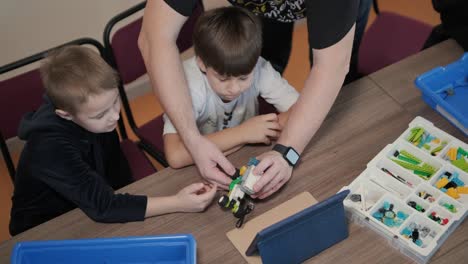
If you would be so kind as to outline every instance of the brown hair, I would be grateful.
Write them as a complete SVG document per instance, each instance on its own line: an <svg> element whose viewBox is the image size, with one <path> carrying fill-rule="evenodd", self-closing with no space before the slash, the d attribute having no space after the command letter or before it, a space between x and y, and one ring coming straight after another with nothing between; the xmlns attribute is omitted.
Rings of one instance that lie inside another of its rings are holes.
<svg viewBox="0 0 468 264"><path fill-rule="evenodd" d="M255 66L260 55L262 47L262 29L260 20L252 13L242 8L234 7L223 7L208 11L201 15L196 23L193 35L194 48L196 54L203 62L208 67L212 68L221 75L234 76L249 74Z"/></svg>
<svg viewBox="0 0 468 264"><path fill-rule="evenodd" d="M52 51L48 55L42 64L40 68L41 77L47 94L55 107L74 114L79 106L87 101L90 95L96 95L108 90L117 88L118 82L118 78L116 73L101 57L98 53L88 48L80 46L66 46Z"/></svg>

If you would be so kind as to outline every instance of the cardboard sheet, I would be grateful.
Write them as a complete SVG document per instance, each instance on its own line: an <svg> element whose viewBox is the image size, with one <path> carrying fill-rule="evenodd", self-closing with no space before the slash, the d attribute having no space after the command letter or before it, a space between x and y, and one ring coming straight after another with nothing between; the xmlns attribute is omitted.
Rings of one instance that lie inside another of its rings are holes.
<svg viewBox="0 0 468 264"><path fill-rule="evenodd" d="M247 221L240 229L236 228L226 233L226 234L229 239L249 264L262 263L261 258L259 255L249 257L244 254L257 233L263 229L296 213L312 205L317 203L316 199L308 192L304 192L300 194L257 217Z"/></svg>

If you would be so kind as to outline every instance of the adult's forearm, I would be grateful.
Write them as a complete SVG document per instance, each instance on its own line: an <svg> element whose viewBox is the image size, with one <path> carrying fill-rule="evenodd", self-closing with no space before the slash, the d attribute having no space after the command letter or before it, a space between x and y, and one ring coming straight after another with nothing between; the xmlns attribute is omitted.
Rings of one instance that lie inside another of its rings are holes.
<svg viewBox="0 0 468 264"><path fill-rule="evenodd" d="M310 87L304 89L300 97L292 109L286 124L278 141L281 144L294 147L300 154L313 136L318 130L330 109L339 91L344 79L345 72L338 73L334 72L333 76L320 74L317 69L311 71L305 85Z"/></svg>
<svg viewBox="0 0 468 264"><path fill-rule="evenodd" d="M164 1L148 1L145 13L143 25L139 40L139 45L150 79L153 90L160 101L165 111L169 116L184 142L190 147L192 142L199 133L196 127L192 110L192 105L179 53L176 42L180 29L187 18L180 15L165 4Z"/></svg>
<svg viewBox="0 0 468 264"><path fill-rule="evenodd" d="M317 52L318 57L314 52L314 64L299 98L295 105L291 109L290 115L278 141L281 144L294 147L300 154L320 127L334 102L339 92L349 68L349 64L354 30L354 25L352 28L340 42L326 49Z"/></svg>

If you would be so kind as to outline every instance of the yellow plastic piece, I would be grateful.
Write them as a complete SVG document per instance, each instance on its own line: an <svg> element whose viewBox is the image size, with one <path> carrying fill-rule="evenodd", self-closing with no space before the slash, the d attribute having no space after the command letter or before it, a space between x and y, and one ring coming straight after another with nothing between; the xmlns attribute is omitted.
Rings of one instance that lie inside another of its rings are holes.
<svg viewBox="0 0 468 264"><path fill-rule="evenodd" d="M449 188L446 193L447 195L452 196L450 197L457 199L461 197L458 194L457 190L454 188Z"/></svg>
<svg viewBox="0 0 468 264"><path fill-rule="evenodd" d="M457 187L457 189L456 189L458 193L463 194L468 194L468 187Z"/></svg>
<svg viewBox="0 0 468 264"><path fill-rule="evenodd" d="M452 161L456 160L457 152L458 151L454 148L450 148L447 153L448 158Z"/></svg>
<svg viewBox="0 0 468 264"><path fill-rule="evenodd" d="M239 173L242 177L247 169L247 167L246 166L242 166L240 169Z"/></svg>
<svg viewBox="0 0 468 264"><path fill-rule="evenodd" d="M440 144L440 139L438 138L436 138L432 140L432 143L436 144Z"/></svg>
<svg viewBox="0 0 468 264"><path fill-rule="evenodd" d="M448 185L449 180L446 178L442 178L436 183L436 187L439 189L443 188L447 183Z"/></svg>

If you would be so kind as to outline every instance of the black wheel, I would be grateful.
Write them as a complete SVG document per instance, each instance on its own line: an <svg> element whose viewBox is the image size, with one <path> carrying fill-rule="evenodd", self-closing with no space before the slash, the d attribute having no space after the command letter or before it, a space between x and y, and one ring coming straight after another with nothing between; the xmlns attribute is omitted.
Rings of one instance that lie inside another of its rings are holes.
<svg viewBox="0 0 468 264"><path fill-rule="evenodd" d="M235 217L237 218L241 218L250 213L254 208L254 204L249 202L241 202L238 209L234 214Z"/></svg>
<svg viewBox="0 0 468 264"><path fill-rule="evenodd" d="M218 201L218 204L222 207L227 207L229 201L229 197L227 195L223 195L223 197L222 195Z"/></svg>
<svg viewBox="0 0 468 264"><path fill-rule="evenodd" d="M237 167L235 172L231 177L232 181L233 180L237 179L240 175L240 171Z"/></svg>
<svg viewBox="0 0 468 264"><path fill-rule="evenodd" d="M228 207L230 209L234 208L235 205L237 201L234 199L230 201Z"/></svg>

